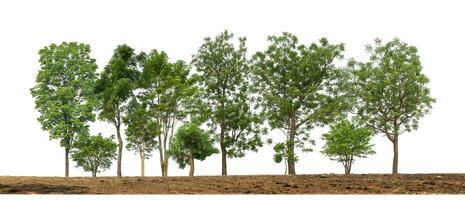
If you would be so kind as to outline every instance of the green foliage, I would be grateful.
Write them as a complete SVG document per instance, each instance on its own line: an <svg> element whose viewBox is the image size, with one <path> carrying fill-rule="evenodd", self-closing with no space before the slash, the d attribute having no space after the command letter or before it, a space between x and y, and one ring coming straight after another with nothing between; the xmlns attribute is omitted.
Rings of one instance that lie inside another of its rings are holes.
<svg viewBox="0 0 465 200"><path fill-rule="evenodd" d="M262 117L255 113L253 109L250 86L250 78L251 69L246 58L246 53L245 38L239 38L239 45L237 48L232 42L233 34L225 31L213 39L207 37L193 58L192 64L195 66L199 76L201 89L200 96L201 102L198 107L201 121L206 121L211 133L222 147L222 153L227 155L230 158L239 157L243 157L248 150L257 151L263 144L261 137L264 132L259 125L262 124Z"/></svg>
<svg viewBox="0 0 465 200"><path fill-rule="evenodd" d="M214 140L210 138L209 134L203 130L195 123L189 123L181 126L177 131L171 145L171 149L168 151L170 156L176 161L181 169L184 169L189 163L190 153L192 153L194 159L200 160L204 160L210 155L220 152L214 146Z"/></svg>
<svg viewBox="0 0 465 200"><path fill-rule="evenodd" d="M138 80L137 63L137 57L133 49L126 45L119 45L114 51L114 53L110 61L103 71L100 75L100 79L97 80L95 90L100 100L100 108L99 118L109 122L116 126L120 125L124 110L124 105L133 94L132 93L136 86L136 81Z"/></svg>
<svg viewBox="0 0 465 200"><path fill-rule="evenodd" d="M275 147L275 161L281 161L283 156L287 156L287 160L294 162L297 158L294 152L294 147L300 148L304 151L310 151L314 142L310 137L310 130L316 126L322 126L331 122L341 114L348 106L342 85L342 70L337 69L333 62L338 59L342 59L344 48L343 44L332 45L324 38L320 39L319 44L313 43L308 46L298 44L297 37L289 33L284 33L280 36L269 36L268 40L272 42L264 52L258 52L253 56L254 70L254 84L259 96L258 101L263 108L268 122L272 129L280 129L285 133L287 140L283 143L278 143Z"/></svg>
<svg viewBox="0 0 465 200"><path fill-rule="evenodd" d="M148 56L143 60L142 64L143 70L141 75L140 86L141 87L140 98L143 102L147 104L150 110L155 117L161 124L162 128L169 129L173 125L164 123L172 122L174 119L180 120L186 117L188 111L189 102L196 93L198 89L194 86L196 81L195 77L189 77L190 67L184 62L179 60L174 63L169 63L167 54L164 52L159 52L156 50L152 50Z"/></svg>
<svg viewBox="0 0 465 200"><path fill-rule="evenodd" d="M429 112L435 100L430 95L430 91L427 85L429 80L421 71L422 67L417 52L417 48L400 41L398 38L384 44L379 39L375 39L375 46L367 45L367 51L370 55L370 60L367 62L356 62L353 60L349 63L351 67L353 75L353 93L358 97L356 107L358 115L367 125L375 130L375 132L385 134L392 141L401 133L410 131L418 128L419 119Z"/></svg>
<svg viewBox="0 0 465 200"><path fill-rule="evenodd" d="M347 120L342 120L342 121L331 126L331 130L329 132L322 135L322 139L326 142L322 149L322 153L326 156L330 157L331 160L334 160L343 164L346 170L346 173L350 173L351 167L356 158L366 158L367 156L375 153L372 148L373 146L370 142L373 132L369 129L359 127L352 123Z"/></svg>
<svg viewBox="0 0 465 200"><path fill-rule="evenodd" d="M126 135L126 139L127 143L126 148L140 154L142 153L143 158L146 159L150 157L153 150L157 147L157 143L156 138L160 133L160 129L158 124L153 118L148 110L146 105L138 102L134 97L129 103L127 111L127 116L123 120L126 125L127 123Z"/></svg>
<svg viewBox="0 0 465 200"><path fill-rule="evenodd" d="M100 134L93 136L86 134L80 134L74 144L74 148L71 155L72 159L77 163L77 167L82 167L86 171L91 171L93 176L111 167L112 161L116 159L116 153L117 145L114 141L114 136L112 135L111 137L105 138Z"/></svg>
<svg viewBox="0 0 465 200"><path fill-rule="evenodd" d="M44 48L39 51L41 68L36 78L36 85L31 89L31 93L35 100L36 108L40 114L38 121L42 124L42 129L50 133L50 139L56 139L60 140L60 145L66 149L70 149L76 134L88 133L88 127L87 122L95 120L95 116L92 112L95 106L95 100L93 92L97 66L94 59L90 57L91 50L89 45L73 42L70 43L64 42L60 45L52 44Z"/></svg>

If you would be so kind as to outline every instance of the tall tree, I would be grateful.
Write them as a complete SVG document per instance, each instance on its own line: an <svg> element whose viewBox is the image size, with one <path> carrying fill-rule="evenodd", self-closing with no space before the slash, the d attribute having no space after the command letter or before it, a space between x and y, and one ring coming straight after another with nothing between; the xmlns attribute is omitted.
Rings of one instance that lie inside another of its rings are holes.
<svg viewBox="0 0 465 200"><path fill-rule="evenodd" d="M199 127L199 125L195 123L190 123L180 126L175 135L171 145L172 147L169 151L169 156L173 158L178 164L181 169L185 168L188 164L190 167L189 176L193 176L195 168L194 160L205 160L209 156L220 151L214 147L214 140L210 138L210 135Z"/></svg>
<svg viewBox="0 0 465 200"><path fill-rule="evenodd" d="M126 149L135 151L139 155L141 164L141 177L145 176L145 159L147 159L151 156L151 152L156 148L158 148L157 143L157 138L160 133L159 132L160 129L158 123L156 123L147 108L147 105L139 102L136 98L133 98L128 105L127 116L123 118L124 123L127 124L126 135L126 140L127 142Z"/></svg>
<svg viewBox="0 0 465 200"><path fill-rule="evenodd" d="M397 37L390 42L384 43L379 39L375 39L374 45L367 45L367 51L370 57L368 62L357 62L353 60L349 62L353 73L353 93L357 98L356 105L358 116L370 127L376 132L384 134L392 143L394 154L393 159L392 174L398 174L398 147L399 135L405 132L409 132L418 128L419 119L427 114L436 100L430 96L430 89L427 87L429 80L422 72L422 68L417 48L400 41Z"/></svg>
<svg viewBox="0 0 465 200"><path fill-rule="evenodd" d="M118 141L117 173L118 178L122 176L121 168L123 144L121 129L123 122L122 120L125 112L125 107L129 98L133 95L133 91L135 88L138 77L137 64L138 58L132 48L127 45L119 45L114 51L113 55L107 66L103 70L99 78L96 83L95 91L98 95L100 103L99 108L100 111L99 118L114 125L116 129L116 134Z"/></svg>
<svg viewBox="0 0 465 200"><path fill-rule="evenodd" d="M184 61L177 61L174 63L169 63L167 54L156 50L152 50L143 61L143 70L141 75L140 84L141 90L139 95L142 100L148 107L150 114L158 125L159 129L158 140L158 146L162 176L165 177L168 175L168 169L169 159L168 152L177 121L185 118L189 110L189 106L192 98L197 91L195 84L195 78L189 76L190 68Z"/></svg>
<svg viewBox="0 0 465 200"><path fill-rule="evenodd" d="M286 136L286 141L276 144L275 148L276 152L275 161L287 160L289 174L295 174L295 163L298 158L295 153L295 147L301 148L304 152L312 150L311 146L314 142L310 137L310 130L316 126L322 126L329 123L343 111L347 107L344 99L343 91L340 85L339 70L334 66L334 61L343 57L344 44L331 45L326 38L320 39L319 44L313 43L309 46L299 45L297 37L286 32L279 36L269 36L268 39L271 43L264 52L257 52L253 58L255 76L254 81L260 97L259 101L264 110L267 119L272 129L280 129ZM283 154L283 150L288 151ZM286 156L285 160L281 156Z"/></svg>
<svg viewBox="0 0 465 200"><path fill-rule="evenodd" d="M233 34L225 31L213 39L207 37L193 58L192 64L195 66L200 78L201 95L202 103L201 112L206 120L211 132L219 143L222 157L222 175L227 175L227 158L243 157L248 150L257 151L258 147L262 146L261 136L263 132L258 128L262 121L260 116L254 112L250 92L250 76L251 70L246 57L246 53L245 38L239 38L239 46L235 47L231 40L233 39Z"/></svg>
<svg viewBox="0 0 465 200"><path fill-rule="evenodd" d="M95 117L93 110L95 105L95 101L93 97L93 87L95 82L97 66L94 59L90 57L91 49L89 45L80 43L72 42L70 43L64 42L60 45L52 44L44 48L39 51L41 68L36 78L36 86L31 89L31 93L35 100L36 108L40 114L38 121L42 124L42 129L50 133L50 139L56 139L60 140L60 145L65 148L65 176L69 177L69 154L75 138L77 134L88 133L88 127L87 122L94 121Z"/></svg>
<svg viewBox="0 0 465 200"><path fill-rule="evenodd" d="M331 130L329 132L322 135L322 139L326 142L322 149L322 153L327 156L332 160L334 160L343 164L345 170L345 174L350 174L353 164L356 158L365 158L369 155L376 153L372 148L374 144L369 144L372 137L372 131L369 129L361 127L356 124L346 119L331 126Z"/></svg>
<svg viewBox="0 0 465 200"><path fill-rule="evenodd" d="M87 133L85 134L80 134L75 141L71 156L73 160L77 163L77 167L82 167L86 172L89 171L92 173L92 177L96 177L97 173L99 173L109 168L116 157L116 151L117 145L114 141L114 135L107 138L104 137L100 134L92 136Z"/></svg>

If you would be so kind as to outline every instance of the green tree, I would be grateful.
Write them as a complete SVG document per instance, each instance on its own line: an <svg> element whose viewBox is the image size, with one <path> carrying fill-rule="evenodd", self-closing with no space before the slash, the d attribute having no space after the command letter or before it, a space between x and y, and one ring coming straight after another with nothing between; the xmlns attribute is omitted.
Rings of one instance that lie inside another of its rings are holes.
<svg viewBox="0 0 465 200"><path fill-rule="evenodd" d="M99 118L114 125L116 129L116 134L118 141L117 176L122 177L121 167L123 144L121 129L123 122L122 120L125 112L125 106L129 98L133 95L133 91L136 86L136 82L138 78L137 65L137 57L133 49L127 45L119 45L114 51L113 55L107 66L105 67L96 83L95 91L98 95L100 103L99 108L100 111Z"/></svg>
<svg viewBox="0 0 465 200"><path fill-rule="evenodd" d="M177 121L184 119L189 111L189 106L192 99L198 90L195 86L195 77L189 77L190 67L182 61L177 61L173 63L169 63L167 53L153 50L145 58L142 63L143 70L141 75L140 84L141 89L139 95L142 102L148 106L148 109L155 123L159 125L158 138L158 146L162 176L166 177L168 174L169 157L167 151L169 150L171 141L173 136Z"/></svg>
<svg viewBox="0 0 465 200"><path fill-rule="evenodd" d="M370 142L373 132L369 129L360 127L351 122L347 120L343 120L331 126L331 130L329 132L322 135L322 139L326 142L322 149L323 154L331 159L343 164L345 170L345 174L350 174L355 158L365 158L369 155L376 153L372 148L373 146Z"/></svg>
<svg viewBox="0 0 465 200"><path fill-rule="evenodd" d="M200 109L203 116L203 120L207 121L211 133L220 144L222 159L222 175L227 175L227 158L243 157L248 150L257 151L258 147L262 146L261 136L263 132L259 129L259 125L263 122L258 114L254 113L250 91L250 75L251 69L246 58L246 53L245 38L239 38L239 46L236 48L232 42L233 34L225 31L213 39L207 37L194 57L192 63L195 67L199 75L201 91L200 98L202 101Z"/></svg>
<svg viewBox="0 0 465 200"><path fill-rule="evenodd" d="M147 159L151 156L151 152L158 147L156 139L160 133L158 123L156 123L148 110L146 105L138 102L136 98L133 98L128 105L127 114L123 119L124 123L127 124L126 133L126 140L127 142L126 149L134 151L139 155L141 164L141 177L145 176L145 159Z"/></svg>
<svg viewBox="0 0 465 200"><path fill-rule="evenodd" d="M340 70L334 66L334 61L343 57L344 44L331 45L325 38L320 39L319 44L313 43L309 46L299 45L297 37L286 32L279 36L269 36L268 39L271 43L264 52L257 52L253 58L255 79L254 84L260 97L258 101L262 106L271 129L280 129L286 136L286 141L275 145L276 154L274 159L279 162L283 160L287 161L289 174L295 174L295 163L298 158L295 153L295 147L300 148L305 152L312 151L311 146L314 142L310 137L310 132L312 128L330 123L346 109L347 105L341 85ZM284 143L287 148L282 148ZM280 158L286 155L286 159Z"/></svg>
<svg viewBox="0 0 465 200"><path fill-rule="evenodd" d="M80 134L77 139L73 145L74 147L71 156L73 160L77 163L77 167L82 167L86 172L90 171L93 177L97 177L95 175L111 167L112 161L116 159L116 153L117 145L114 141L114 136L106 138L99 134L95 136L92 136L88 134Z"/></svg>
<svg viewBox="0 0 465 200"><path fill-rule="evenodd" d="M172 157L178 164L181 169L185 168L187 164L190 165L189 177L194 175L194 159L201 160L205 160L209 156L220 151L214 147L214 140L210 138L209 134L203 130L195 123L189 123L181 126L177 131L171 145L171 148L168 152L170 157Z"/></svg>
<svg viewBox="0 0 465 200"><path fill-rule="evenodd" d="M44 48L39 51L41 68L36 78L36 85L31 89L31 93L35 100L36 108L40 114L38 121L41 123L42 129L50 133L50 139L56 139L60 141L60 145L65 148L65 176L69 177L69 154L76 136L76 135L89 132L87 122L96 120L93 112L95 105L95 101L93 93L93 88L96 76L96 72L97 66L94 59L90 57L91 49L89 45L80 43L72 42L70 43L64 42L60 45L52 44Z"/></svg>
<svg viewBox="0 0 465 200"><path fill-rule="evenodd" d="M377 133L382 133L392 142L394 151L392 173L397 175L398 171L398 145L399 135L405 132L409 132L418 128L419 119L427 114L436 100L430 96L430 90L427 86L429 80L422 72L422 68L417 48L400 41L397 37L393 40L383 44L380 39L375 39L374 45L367 45L367 51L370 57L368 62L357 62L353 60L349 62L353 73L352 92L357 97L356 106L356 111L361 120L362 120Z"/></svg>

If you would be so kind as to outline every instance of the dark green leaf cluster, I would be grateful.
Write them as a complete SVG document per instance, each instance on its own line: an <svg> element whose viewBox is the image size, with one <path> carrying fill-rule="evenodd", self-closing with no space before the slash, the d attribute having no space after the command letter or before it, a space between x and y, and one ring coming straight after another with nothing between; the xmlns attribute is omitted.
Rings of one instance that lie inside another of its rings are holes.
<svg viewBox="0 0 465 200"><path fill-rule="evenodd" d="M171 148L168 152L171 157L178 163L179 167L183 169L189 164L189 159L192 152L193 159L202 160L211 155L219 152L219 150L214 147L214 140L210 138L209 134L200 128L198 124L194 123L183 124L180 128L179 126L171 145Z"/></svg>
<svg viewBox="0 0 465 200"><path fill-rule="evenodd" d="M117 145L114 141L114 136L106 138L100 134L93 136L86 134L80 134L74 144L71 156L74 161L76 162L78 167L83 167L84 171L88 171L92 172L93 176L111 167L112 161L116 159L116 153Z"/></svg>

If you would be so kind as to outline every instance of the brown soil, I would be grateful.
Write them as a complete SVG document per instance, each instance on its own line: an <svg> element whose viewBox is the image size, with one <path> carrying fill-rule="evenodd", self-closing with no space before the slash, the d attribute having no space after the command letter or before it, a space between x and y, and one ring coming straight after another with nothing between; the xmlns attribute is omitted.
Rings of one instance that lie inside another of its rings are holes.
<svg viewBox="0 0 465 200"><path fill-rule="evenodd" d="M323 174L319 175L306 175L284 176L277 175L243 176L224 176L174 177L163 178L159 177L126 177L122 178L110 177L99 177L95 178L83 177L72 177L68 178L56 177L0 177L0 193L17 194L465 194L465 174L402 174L397 176L372 174L362 175L344 175Z"/></svg>

